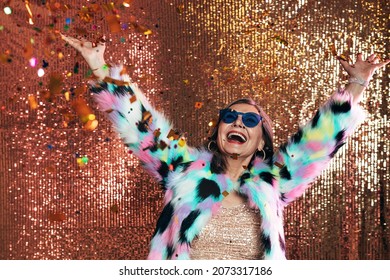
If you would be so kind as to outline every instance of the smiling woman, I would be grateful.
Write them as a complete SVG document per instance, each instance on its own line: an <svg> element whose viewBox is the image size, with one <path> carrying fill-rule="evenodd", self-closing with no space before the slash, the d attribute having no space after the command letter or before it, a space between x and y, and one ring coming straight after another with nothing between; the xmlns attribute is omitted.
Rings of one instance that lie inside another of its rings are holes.
<svg viewBox="0 0 390 280"><path fill-rule="evenodd" d="M365 87L376 70L389 62L381 62L372 54L364 62L360 53L356 61L353 66L344 60L340 63L352 78L346 88L338 90L317 112L315 116L274 153L272 123L263 110L250 99L241 99L234 102L221 111L218 123L206 147L194 148L187 145L184 136L177 133L168 120L151 105L137 86L130 81L122 66L106 67L103 56L105 48L104 39L96 45L66 36L61 37L81 53L98 79L90 88L101 110L105 112L126 146L139 158L146 170L157 179L165 190L164 206L152 238L148 259L182 259L197 258L220 259L286 259L286 251L283 223L283 213L286 206L300 196L322 171L365 116L358 103Z"/></svg>

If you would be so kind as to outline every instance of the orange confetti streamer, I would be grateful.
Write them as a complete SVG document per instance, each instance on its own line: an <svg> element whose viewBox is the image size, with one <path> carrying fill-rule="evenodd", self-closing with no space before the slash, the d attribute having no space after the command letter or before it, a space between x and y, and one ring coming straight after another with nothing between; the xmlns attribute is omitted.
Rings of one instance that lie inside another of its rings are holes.
<svg viewBox="0 0 390 280"><path fill-rule="evenodd" d="M31 109L34 110L38 108L38 103L35 96L36 95L30 94L28 97L29 104Z"/></svg>
<svg viewBox="0 0 390 280"><path fill-rule="evenodd" d="M121 31L121 28L118 16L114 15L107 15L106 18L106 20L109 26L112 33L117 33Z"/></svg>
<svg viewBox="0 0 390 280"><path fill-rule="evenodd" d="M60 222L65 220L66 219L66 215L63 213L50 213L48 217L50 221Z"/></svg>
<svg viewBox="0 0 390 280"><path fill-rule="evenodd" d="M29 60L32 58L33 54L33 47L30 41L28 41L23 50L23 54L26 59Z"/></svg>

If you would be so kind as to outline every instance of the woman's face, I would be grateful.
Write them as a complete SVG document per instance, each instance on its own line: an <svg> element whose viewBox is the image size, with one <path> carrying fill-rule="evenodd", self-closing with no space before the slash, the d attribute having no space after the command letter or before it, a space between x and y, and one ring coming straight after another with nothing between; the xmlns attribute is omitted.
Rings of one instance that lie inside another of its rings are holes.
<svg viewBox="0 0 390 280"><path fill-rule="evenodd" d="M264 144L262 129L261 124L261 120L257 125L253 127L246 127L242 120L242 115L239 115L237 119L233 122L229 124L225 123L222 120L219 124L218 130L217 143L218 147L222 154L232 156L238 156L238 158L246 158L253 155L257 150L261 150L263 148ZM258 114L260 113L257 110L253 105L247 104L235 104L229 108L235 111L244 113L251 112Z"/></svg>

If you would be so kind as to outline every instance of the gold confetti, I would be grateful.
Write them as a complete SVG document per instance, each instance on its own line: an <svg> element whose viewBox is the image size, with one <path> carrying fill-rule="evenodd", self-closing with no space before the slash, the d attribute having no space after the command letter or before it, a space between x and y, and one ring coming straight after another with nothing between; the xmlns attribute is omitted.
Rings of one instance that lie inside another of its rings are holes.
<svg viewBox="0 0 390 280"><path fill-rule="evenodd" d="M145 26L141 25L140 26L137 22L136 17L132 16L130 18L130 23L133 30L139 33L142 33L146 35L150 35L154 32Z"/></svg>
<svg viewBox="0 0 390 280"><path fill-rule="evenodd" d="M179 139L180 136L177 132L172 129L171 129L168 134L167 137L168 139L172 139L176 140Z"/></svg>
<svg viewBox="0 0 390 280"><path fill-rule="evenodd" d="M184 6L185 8L184 4L180 4L179 6L178 4L176 11L180 14L182 14L184 10Z"/></svg>
<svg viewBox="0 0 390 280"><path fill-rule="evenodd" d="M109 26L111 32L113 33L117 33L121 31L121 28L119 18L117 15L107 15L106 18L106 20Z"/></svg>
<svg viewBox="0 0 390 280"><path fill-rule="evenodd" d="M29 60L33 57L33 47L31 42L29 41L28 41L23 49L23 54L26 59Z"/></svg>
<svg viewBox="0 0 390 280"><path fill-rule="evenodd" d="M222 192L222 195L225 197L230 194L228 193L230 192L227 192L226 190Z"/></svg>
<svg viewBox="0 0 390 280"><path fill-rule="evenodd" d="M158 138L161 134L161 133L160 129L156 129L153 133L156 138Z"/></svg>
<svg viewBox="0 0 390 280"><path fill-rule="evenodd" d="M38 108L38 104L35 96L36 95L30 94L28 97L29 104L31 109L34 110Z"/></svg>
<svg viewBox="0 0 390 280"><path fill-rule="evenodd" d="M186 140L184 138L180 138L179 142L178 140L178 144L180 147L184 147L186 144Z"/></svg>
<svg viewBox="0 0 390 280"><path fill-rule="evenodd" d="M217 123L217 121L215 120L211 120L208 124L209 127L215 127Z"/></svg>
<svg viewBox="0 0 390 280"><path fill-rule="evenodd" d="M32 24L30 25L34 24L34 23L32 19L33 15L30 7L29 1L25 0L25 5L29 15L29 24Z"/></svg>
<svg viewBox="0 0 390 280"><path fill-rule="evenodd" d="M79 96L71 102L71 107L76 113L79 117L81 121L83 124L83 128L87 130L92 131L98 126L98 121L96 120L96 116L94 115L92 110L88 105L86 101L83 97Z"/></svg>
<svg viewBox="0 0 390 280"><path fill-rule="evenodd" d="M144 112L143 111L142 120L142 121L147 123L150 124L153 120L152 114L148 111Z"/></svg>

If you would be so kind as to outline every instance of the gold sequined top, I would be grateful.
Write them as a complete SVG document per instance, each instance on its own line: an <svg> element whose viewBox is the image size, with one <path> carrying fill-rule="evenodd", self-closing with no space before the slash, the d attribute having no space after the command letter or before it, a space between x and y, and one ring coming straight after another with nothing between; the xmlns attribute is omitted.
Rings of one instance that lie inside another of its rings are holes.
<svg viewBox="0 0 390 280"><path fill-rule="evenodd" d="M200 260L208 259L229 260L233 259L240 260L244 260L263 259L263 250L260 238L261 228L260 230L261 220L259 210L251 209L245 203L239 205L227 208L222 206L218 213L214 216L201 232L197 238L195 238L191 245L191 259Z"/></svg>

